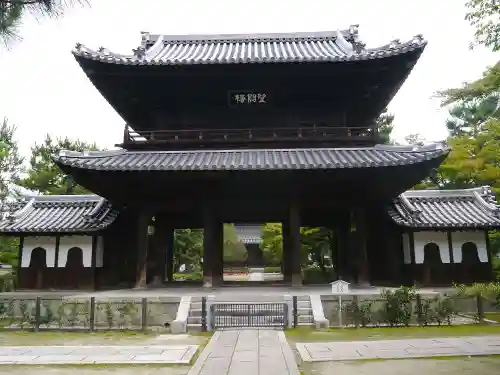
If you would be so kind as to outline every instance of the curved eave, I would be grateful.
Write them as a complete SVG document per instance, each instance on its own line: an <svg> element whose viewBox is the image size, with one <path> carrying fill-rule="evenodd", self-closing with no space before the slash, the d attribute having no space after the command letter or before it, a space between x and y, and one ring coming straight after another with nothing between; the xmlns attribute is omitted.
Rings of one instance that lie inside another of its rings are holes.
<svg viewBox="0 0 500 375"><path fill-rule="evenodd" d="M58 156L53 157L54 162L61 168L67 172L82 170L126 172L148 172L161 171L180 172L185 171L192 172L215 171L264 171L319 170L395 167L400 166L430 163L438 165L444 160L449 152L449 147L444 147L427 150L408 152L398 148L379 146L381 147L350 149L299 149L249 150L223 150L155 152L136 152L118 151L85 153L76 153L66 152Z"/></svg>
<svg viewBox="0 0 500 375"><path fill-rule="evenodd" d="M413 40L390 47L384 47L376 49L370 49L359 52L355 52L343 55L321 56L270 58L247 57L243 58L207 59L192 59L188 58L169 60L160 60L144 58L139 58L133 55L125 55L106 52L100 52L80 45L73 50L73 54L79 63L84 66L86 61L93 61L108 64L132 66L174 66L197 65L221 65L244 64L290 64L313 63L332 63L355 62L367 61L384 59L397 56L415 53L420 56L427 44L426 40L414 39Z"/></svg>

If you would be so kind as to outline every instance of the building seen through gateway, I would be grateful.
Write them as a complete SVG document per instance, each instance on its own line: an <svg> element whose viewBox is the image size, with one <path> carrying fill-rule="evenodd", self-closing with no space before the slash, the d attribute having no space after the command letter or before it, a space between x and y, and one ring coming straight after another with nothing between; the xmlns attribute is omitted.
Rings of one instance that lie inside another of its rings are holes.
<svg viewBox="0 0 500 375"><path fill-rule="evenodd" d="M19 284L21 288L95 289L157 286L173 282L174 266L173 238L175 229L203 228L203 286L211 287L223 284L223 223L236 223L236 234L247 250L247 264L252 267L266 266L261 247L263 223L281 223L283 251L280 283L296 286L303 284L300 227L319 227L332 229L335 239L331 257L336 276L358 285L449 285L453 282L487 281L493 279L487 231L500 227L500 210L489 187L460 190L411 190L445 160L450 149L443 143L404 146L384 144L375 122L414 68L427 44L421 35L369 49L362 41L355 25L346 30L330 32L239 35L165 35L142 33L140 43L132 54L123 55L104 48L93 50L78 43L73 53L84 74L124 120L123 136L114 151L62 152L52 157L59 168L93 195L36 196L10 206L0 223L2 235L20 237Z"/></svg>

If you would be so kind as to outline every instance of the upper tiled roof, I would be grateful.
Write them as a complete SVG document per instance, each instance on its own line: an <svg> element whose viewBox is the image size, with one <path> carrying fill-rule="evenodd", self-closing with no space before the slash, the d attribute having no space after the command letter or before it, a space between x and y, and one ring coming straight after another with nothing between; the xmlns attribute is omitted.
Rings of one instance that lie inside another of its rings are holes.
<svg viewBox="0 0 500 375"><path fill-rule="evenodd" d="M51 196L41 196L31 197L21 206L17 206L16 209L4 214L0 222L0 233L53 233L84 232L97 231L105 228L113 222L117 216L117 211L113 210L110 205L106 200L96 195L55 195Z"/></svg>
<svg viewBox="0 0 500 375"><path fill-rule="evenodd" d="M496 203L495 197L489 187L481 187L472 189L458 190L417 190L407 191L394 200L394 204L389 209L389 214L397 224L408 227L421 228L500 228L500 207Z"/></svg>
<svg viewBox="0 0 500 375"><path fill-rule="evenodd" d="M235 225L235 229L239 240L245 244L260 244L262 241L262 226L258 225L248 225L238 224L240 225Z"/></svg>
<svg viewBox="0 0 500 375"><path fill-rule="evenodd" d="M407 42L403 43L396 40L387 45L373 49L368 49L358 40L358 29L357 25L345 31L305 33L238 35L177 35L171 36L142 33L142 42L140 47L134 50L133 54L127 55L113 53L102 47L97 50L92 50L78 43L73 53L77 56L108 63L135 65L174 65L207 64L267 63L329 61L334 62L377 59L397 55L424 48L426 43L420 35Z"/></svg>
<svg viewBox="0 0 500 375"><path fill-rule="evenodd" d="M449 150L445 145L438 143L421 147L404 146L378 145L373 147L347 148L276 149L230 150L161 151L132 151L120 150L100 152L77 152L63 151L53 159L58 165L84 169L118 171L171 171L234 170L279 170L361 168L393 166L415 164L428 160L446 156Z"/></svg>

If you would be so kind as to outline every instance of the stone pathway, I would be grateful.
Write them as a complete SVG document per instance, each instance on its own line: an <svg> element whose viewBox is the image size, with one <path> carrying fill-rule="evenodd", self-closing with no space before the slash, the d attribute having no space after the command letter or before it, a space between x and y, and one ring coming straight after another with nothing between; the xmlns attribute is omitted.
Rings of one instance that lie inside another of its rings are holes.
<svg viewBox="0 0 500 375"><path fill-rule="evenodd" d="M500 354L500 336L483 336L481 337L443 338L435 339L417 339L373 341L333 342L311 343L297 343L296 347L303 361L310 362L333 361L346 361L364 359L387 359L410 358L419 358L430 357L491 355Z"/></svg>
<svg viewBox="0 0 500 375"><path fill-rule="evenodd" d="M243 330L241 331L217 331L198 359L188 375L299 375L293 352L287 342L283 331L267 330Z"/></svg>
<svg viewBox="0 0 500 375"><path fill-rule="evenodd" d="M39 347L17 346L0 347L0 365L11 364L34 365L67 364L180 364L189 364L196 352L198 347L197 345L182 345L174 346L169 346L41 346Z"/></svg>

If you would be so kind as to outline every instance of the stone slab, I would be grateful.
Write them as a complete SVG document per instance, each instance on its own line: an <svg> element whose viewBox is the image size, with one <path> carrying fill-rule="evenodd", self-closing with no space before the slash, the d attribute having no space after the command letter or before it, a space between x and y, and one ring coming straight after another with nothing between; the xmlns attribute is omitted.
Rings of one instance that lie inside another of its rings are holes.
<svg viewBox="0 0 500 375"><path fill-rule="evenodd" d="M299 375L293 352L288 344L282 331L268 330L243 330L239 331L220 331L216 332L187 375L267 375Z"/></svg>
<svg viewBox="0 0 500 375"><path fill-rule="evenodd" d="M176 345L174 346L61 346L29 347L0 347L0 364L21 364L25 365L62 364L137 364L155 364L159 363L172 364L189 364L198 349L198 345Z"/></svg>
<svg viewBox="0 0 500 375"><path fill-rule="evenodd" d="M315 343L298 343L296 347L303 361L310 362L333 361L344 361L360 359L385 359L408 358L419 358L441 356L470 356L500 354L500 336L486 336L484 337L474 337L427 339L390 340L378 341L335 342Z"/></svg>

